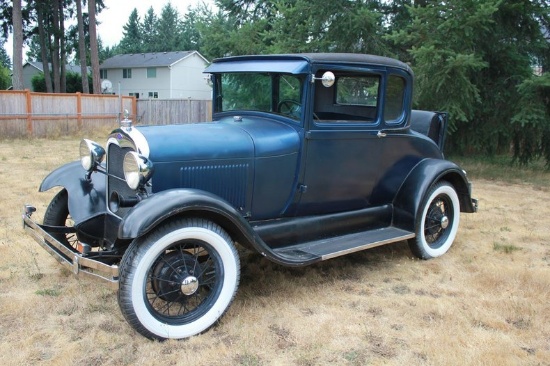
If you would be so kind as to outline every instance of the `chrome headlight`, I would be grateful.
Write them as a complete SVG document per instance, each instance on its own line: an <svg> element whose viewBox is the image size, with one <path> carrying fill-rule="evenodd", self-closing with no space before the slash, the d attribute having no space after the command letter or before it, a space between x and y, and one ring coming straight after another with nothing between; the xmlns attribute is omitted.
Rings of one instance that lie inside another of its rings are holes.
<svg viewBox="0 0 550 366"><path fill-rule="evenodd" d="M83 139L80 143L80 158L81 164L84 169L89 172L93 171L103 160L106 153L103 147L96 143L92 141L87 139Z"/></svg>
<svg viewBox="0 0 550 366"><path fill-rule="evenodd" d="M126 182L132 190L136 190L140 186L145 184L150 178L153 172L153 165L151 161L145 157L135 152L131 151L131 152L126 153L123 163L123 169Z"/></svg>

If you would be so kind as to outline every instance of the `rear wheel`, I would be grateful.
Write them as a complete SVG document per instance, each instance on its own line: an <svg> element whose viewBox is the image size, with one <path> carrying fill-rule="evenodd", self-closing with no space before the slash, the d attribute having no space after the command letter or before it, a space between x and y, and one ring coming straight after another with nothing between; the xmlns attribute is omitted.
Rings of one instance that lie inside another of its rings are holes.
<svg viewBox="0 0 550 366"><path fill-rule="evenodd" d="M455 190L453 186L446 182L439 182L428 191L417 216L415 228L416 238L409 240L409 246L414 255L423 259L428 259L440 256L447 252L451 246L456 236L459 224L460 216L460 204Z"/></svg>
<svg viewBox="0 0 550 366"><path fill-rule="evenodd" d="M201 219L175 219L162 225L147 235L134 241L126 252L121 263L118 301L122 312L126 319L138 332L147 337L161 340L170 338L177 339L189 337L205 331L220 318L232 302L238 286L240 274L240 264L237 252L229 235L215 223Z"/></svg>
<svg viewBox="0 0 550 366"><path fill-rule="evenodd" d="M64 189L59 192L54 197L47 208L43 220L43 224L48 226L69 227L74 227L74 222L69 214L68 205L68 192ZM50 234L61 243L73 251L77 252L78 239L76 233L58 233L54 232Z"/></svg>

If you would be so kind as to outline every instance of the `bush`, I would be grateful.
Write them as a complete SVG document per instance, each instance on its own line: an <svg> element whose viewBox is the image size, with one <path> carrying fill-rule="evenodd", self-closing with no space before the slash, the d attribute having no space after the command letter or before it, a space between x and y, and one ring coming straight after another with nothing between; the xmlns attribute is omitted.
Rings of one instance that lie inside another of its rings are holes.
<svg viewBox="0 0 550 366"><path fill-rule="evenodd" d="M81 75L77 73L71 72L67 72L66 77L66 93L74 93L83 91L81 80ZM39 73L32 78L31 83L32 83L33 91L38 92L46 92L45 77L43 73ZM93 84L91 75L88 74L89 91L93 90Z"/></svg>

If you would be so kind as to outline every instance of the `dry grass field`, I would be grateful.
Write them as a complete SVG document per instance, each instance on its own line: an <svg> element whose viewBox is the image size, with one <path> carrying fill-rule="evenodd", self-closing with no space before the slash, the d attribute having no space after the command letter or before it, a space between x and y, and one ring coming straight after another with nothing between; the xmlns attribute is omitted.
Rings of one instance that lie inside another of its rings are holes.
<svg viewBox="0 0 550 366"><path fill-rule="evenodd" d="M41 218L54 192L38 193L37 188L46 174L58 165L77 158L79 138L0 141L0 184L2 191L0 216L0 365L278 365L550 365L550 173L537 173L536 183L525 183L524 175L536 173L512 169L506 181L493 181L472 173L475 197L479 198L480 210L477 214L462 214L458 237L448 254L435 260L421 261L413 258L405 242L335 259L305 268L291 269L272 264L256 254L243 251L241 284L233 305L217 325L202 335L183 341L154 342L140 336L125 322L119 310L115 292L95 283L75 279L29 237L22 229L20 211L25 202L37 206L36 218ZM473 166L474 171L484 169Z"/></svg>

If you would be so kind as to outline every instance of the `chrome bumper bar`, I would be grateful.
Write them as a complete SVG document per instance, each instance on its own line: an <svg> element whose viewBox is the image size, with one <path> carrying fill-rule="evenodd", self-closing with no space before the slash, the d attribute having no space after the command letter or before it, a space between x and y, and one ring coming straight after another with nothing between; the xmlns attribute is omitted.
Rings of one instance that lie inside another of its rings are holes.
<svg viewBox="0 0 550 366"><path fill-rule="evenodd" d="M115 265L108 265L93 259L84 257L82 254L73 252L48 233L38 224L31 219L32 212L36 210L30 206L25 206L22 216L24 229L34 238L36 242L65 267L72 271L75 276L79 278L89 278L106 282L112 289L118 289L119 267Z"/></svg>

